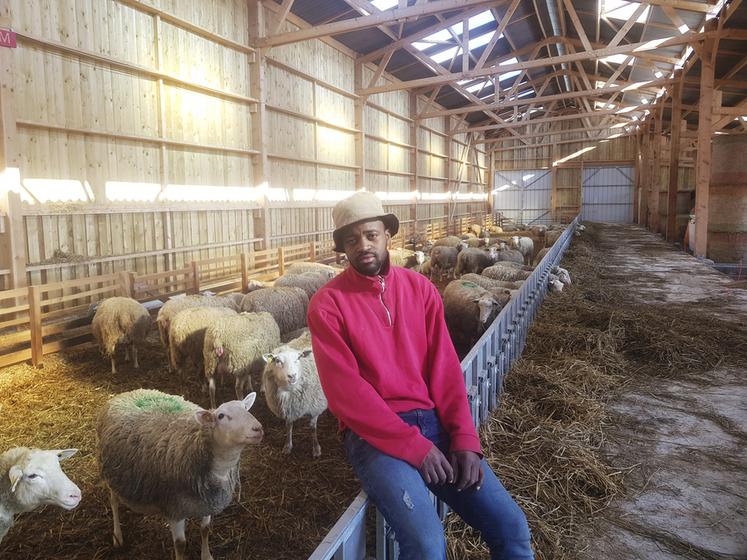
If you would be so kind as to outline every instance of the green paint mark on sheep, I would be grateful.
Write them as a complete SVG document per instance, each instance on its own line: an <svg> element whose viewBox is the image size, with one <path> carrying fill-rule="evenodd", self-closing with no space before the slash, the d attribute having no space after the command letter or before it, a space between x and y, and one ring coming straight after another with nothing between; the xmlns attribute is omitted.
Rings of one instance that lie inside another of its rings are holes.
<svg viewBox="0 0 747 560"><path fill-rule="evenodd" d="M157 411L165 413L178 413L185 410L184 401L180 398L169 395L147 395L139 397L134 400L134 405L138 408L145 411L157 410Z"/></svg>

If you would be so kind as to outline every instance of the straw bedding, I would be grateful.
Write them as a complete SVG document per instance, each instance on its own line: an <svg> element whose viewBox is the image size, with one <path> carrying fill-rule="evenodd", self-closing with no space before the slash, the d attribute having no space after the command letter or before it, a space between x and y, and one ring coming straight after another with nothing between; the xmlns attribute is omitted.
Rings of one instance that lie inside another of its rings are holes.
<svg viewBox="0 0 747 560"><path fill-rule="evenodd" d="M502 404L480 431L486 458L529 517L537 559L560 560L575 558L584 545L581 535L589 520L625 491L625 477L637 467L609 457L604 452L606 427L615 420L605 411L608 400L630 384L655 379L676 379L701 380L701 374L720 364L747 364L747 338L745 326L709 315L709 303L691 304L643 305L631 297L624 284L636 281L611 276L600 255L613 249L604 246L594 225L573 242L562 264L571 271L575 284L546 300L530 332L526 350L508 375ZM449 558L456 560L490 558L479 538L454 515L448 521Z"/></svg>
<svg viewBox="0 0 747 560"><path fill-rule="evenodd" d="M611 421L604 406L609 396L639 378L693 377L719 363L747 361L747 341L737 328L699 313L697 306L645 307L632 302L624 290L612 288L599 255L603 248L592 226L571 246L564 263L574 276L574 285L547 299L530 333L525 354L508 375L501 406L480 431L486 457L528 515L538 559L569 560L583 544L578 537L581 527L625 489L624 474L635 465L613 463L604 455L605 425ZM0 558L83 560L107 558L162 559L173 555L170 535L163 521L123 511L124 550L112 549L107 495L99 480L94 458L96 413L110 395L144 386L181 395L204 406L208 403L196 378L183 382L168 373L166 356L153 330L141 354L141 371L136 371L126 364L116 376L109 374L109 364L92 348L47 357L42 371L22 364L0 370L0 451L20 444L54 448L77 447L82 451L66 463L65 470L83 491L83 504L71 513L54 508L22 515L0 546ZM323 458L312 460L308 427L298 424L292 456L283 456L284 425L270 414L261 397L252 410L267 430L263 444L246 448L242 458L240 498L214 519L210 544L216 559L306 559L358 492L358 485L345 460L336 433L336 422L328 412L320 417L319 434ZM447 524L450 559L489 558L477 537L452 515ZM188 548L195 555L199 549L199 529L193 521L187 528ZM220 398L231 399L232 388L229 383L218 390Z"/></svg>

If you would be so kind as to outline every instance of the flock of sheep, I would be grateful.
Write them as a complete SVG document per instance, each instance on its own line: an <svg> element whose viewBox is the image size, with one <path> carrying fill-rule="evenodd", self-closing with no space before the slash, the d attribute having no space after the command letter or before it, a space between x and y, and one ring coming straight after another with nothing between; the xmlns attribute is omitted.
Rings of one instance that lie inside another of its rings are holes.
<svg viewBox="0 0 747 560"><path fill-rule="evenodd" d="M119 503L138 513L162 515L170 524L177 560L185 558L185 519L201 518L202 560L209 560L208 531L211 519L230 503L238 483L240 455L245 446L261 442L264 428L249 411L255 401L253 378L258 379L269 411L286 423L287 437L283 452L291 453L293 422L304 417L311 418L313 457L322 455L316 432L317 418L328 408L315 366L306 316L310 297L341 269L318 263L294 263L271 285L253 281L247 294L180 296L168 300L159 310L156 322L162 344L167 351L171 371L186 377L190 369L197 372L209 395L210 409L160 391L140 389L113 396L101 411L96 428L98 437L97 455L102 477L110 491L114 546L124 545L119 520ZM391 264L411 268L431 278L453 278L443 291L445 320L457 348L470 346L529 275L535 260L533 238L514 236L510 245L490 237L500 231L476 227L464 237L451 236L419 245L417 250L395 249L390 251ZM46 503L72 510L81 501L81 490L63 473L59 463L77 451L15 448L0 455L0 542L12 525L14 516ZM116 373L115 350L123 346L126 359L138 368L137 348L146 338L151 327L151 316L144 306L131 298L115 297L100 302L93 317L92 330L102 354L110 360L112 373ZM236 399L216 406L216 377L221 383L227 377L233 380ZM538 229L533 234L544 239L549 248L563 229ZM556 269L550 287L558 290L571 280L566 270Z"/></svg>

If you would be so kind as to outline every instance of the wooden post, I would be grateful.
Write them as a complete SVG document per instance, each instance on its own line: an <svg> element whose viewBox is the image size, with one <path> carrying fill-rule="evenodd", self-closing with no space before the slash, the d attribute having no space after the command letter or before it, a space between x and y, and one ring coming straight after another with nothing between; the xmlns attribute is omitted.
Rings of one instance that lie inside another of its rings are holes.
<svg viewBox="0 0 747 560"><path fill-rule="evenodd" d="M682 125L681 112L681 99L682 85L677 74L673 89L672 96L673 108L672 106L671 125L670 154L669 161L669 178L667 204L667 216L666 239L671 242L674 242L676 238L677 207L677 195L679 180L679 161L681 130Z"/></svg>
<svg viewBox="0 0 747 560"><path fill-rule="evenodd" d="M316 244L315 240L310 242L309 254L309 258L310 262L316 262Z"/></svg>
<svg viewBox="0 0 747 560"><path fill-rule="evenodd" d="M641 178L642 173L641 168L641 136L640 132L635 135L635 142L636 142L634 167L635 177L634 183L633 214L635 223L640 224L641 222L640 208Z"/></svg>
<svg viewBox="0 0 747 560"><path fill-rule="evenodd" d="M410 93L410 116L412 119L410 126L410 145L412 146L410 160L410 171L412 174L410 178L410 190L413 196L410 206L409 216L411 221L410 229L412 237L416 234L417 212L417 195L419 188L419 133L420 121L417 117L417 108L418 98L415 93ZM403 248L404 246L404 241L408 236L403 233Z"/></svg>
<svg viewBox="0 0 747 560"><path fill-rule="evenodd" d="M283 276L285 271L285 265L284 260L285 256L284 247L280 246L277 250L278 270L279 276Z"/></svg>
<svg viewBox="0 0 747 560"><path fill-rule="evenodd" d="M707 253L708 230L709 224L709 191L711 168L711 147L713 103L714 69L712 58L714 43L713 39L706 39L703 43L700 60L701 60L699 112L698 129L698 141L696 167L696 194L695 217L695 256L706 257Z"/></svg>
<svg viewBox="0 0 747 560"><path fill-rule="evenodd" d="M6 214L7 227L4 233L0 233L0 267L7 267L10 272L10 285L6 288L22 288L27 285L26 270L27 257L26 250L24 225L22 213L22 206L19 193L10 190L0 195L0 211ZM5 175L17 176L16 170L6 169ZM8 181L14 181L10 177Z"/></svg>
<svg viewBox="0 0 747 560"><path fill-rule="evenodd" d="M553 163L559 159L559 146L555 143L552 148L551 177L551 220L556 223L560 222L558 211L559 194L558 189L558 167Z"/></svg>
<svg viewBox="0 0 747 560"><path fill-rule="evenodd" d="M240 255L241 279L241 289L242 293L248 293L248 272L247 265L248 265L246 253L242 252Z"/></svg>
<svg viewBox="0 0 747 560"><path fill-rule="evenodd" d="M199 294L200 290L200 280L199 267L197 261L192 261L190 264L191 269L192 281L192 290L194 294Z"/></svg>
<svg viewBox="0 0 747 560"><path fill-rule="evenodd" d="M653 171L651 179L652 188L650 205L651 213L651 224L650 229L655 233L659 233L659 215L661 191L661 157L662 135L663 105L659 103L657 107L652 108L652 112L654 116L653 154L652 165Z"/></svg>
<svg viewBox="0 0 747 560"><path fill-rule="evenodd" d="M249 69L251 96L258 100L254 111L251 125L252 135L252 148L259 152L253 156L253 173L254 185L263 189L269 188L269 166L267 142L268 130L266 104L266 87L265 74L266 66L265 53L263 49L258 49ZM247 3L249 8L249 30L250 40L257 40L265 35L265 15L263 2L251 1ZM264 193L261 197L261 219L259 223L261 230L260 234L263 239L263 249L270 249L270 215L268 196ZM259 233L255 231L255 236Z"/></svg>
<svg viewBox="0 0 747 560"><path fill-rule="evenodd" d="M355 178L355 191L362 190L366 185L365 145L365 116L366 96L360 96L354 100L354 126L357 131L355 134L355 164L357 168ZM354 85L356 92L363 87L363 79L362 77L363 67L361 63L356 63L354 67Z"/></svg>
<svg viewBox="0 0 747 560"><path fill-rule="evenodd" d="M123 297L134 297L133 291L134 281L134 275L132 272L124 271L120 271L118 274L118 280L117 280L119 291L119 295Z"/></svg>
<svg viewBox="0 0 747 560"><path fill-rule="evenodd" d="M28 301L29 305L29 312L31 340L32 364L36 367L41 365L43 357L43 343L41 313L41 308L40 287L32 285L29 289Z"/></svg>

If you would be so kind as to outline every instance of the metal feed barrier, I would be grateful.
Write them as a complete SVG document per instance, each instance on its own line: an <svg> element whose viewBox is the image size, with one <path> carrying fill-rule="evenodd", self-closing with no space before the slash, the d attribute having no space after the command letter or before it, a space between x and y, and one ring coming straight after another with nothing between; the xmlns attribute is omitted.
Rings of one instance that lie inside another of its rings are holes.
<svg viewBox="0 0 747 560"><path fill-rule="evenodd" d="M550 270L559 263L573 236L579 219L578 215L522 285L517 294L501 311L461 363L473 418L477 428L499 404L505 376L514 362L519 358L525 346L528 331L546 295ZM362 490L311 555L308 560L362 560L366 557L365 522L369 500ZM381 514L377 510L376 535L376 560L397 560L399 552L393 533ZM448 505L434 499L439 515L443 521L448 513Z"/></svg>

